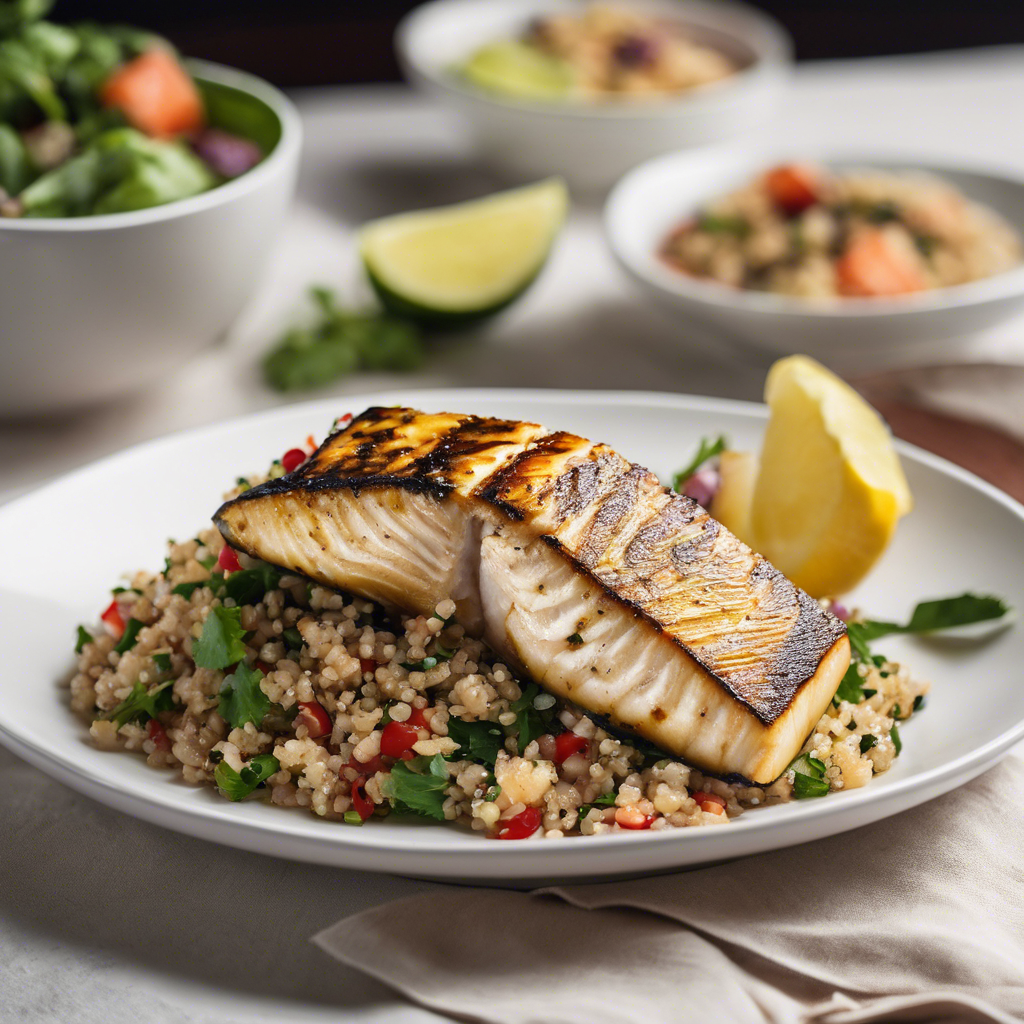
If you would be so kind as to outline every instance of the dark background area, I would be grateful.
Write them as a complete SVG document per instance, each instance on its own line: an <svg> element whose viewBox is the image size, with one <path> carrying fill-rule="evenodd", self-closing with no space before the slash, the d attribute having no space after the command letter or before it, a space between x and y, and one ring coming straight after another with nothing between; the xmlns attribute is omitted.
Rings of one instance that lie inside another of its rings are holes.
<svg viewBox="0 0 1024 1024"><path fill-rule="evenodd" d="M147 4L129 0L58 0L51 17L58 21L92 20L129 22L165 34L183 53L244 68L283 86L294 86L395 80L400 76L391 46L392 31L402 15L415 6L415 0L185 0ZM956 3L937 0L761 0L757 5L783 23L795 39L798 60L841 58L917 52L1024 41L1024 4L1018 0L974 0Z"/></svg>

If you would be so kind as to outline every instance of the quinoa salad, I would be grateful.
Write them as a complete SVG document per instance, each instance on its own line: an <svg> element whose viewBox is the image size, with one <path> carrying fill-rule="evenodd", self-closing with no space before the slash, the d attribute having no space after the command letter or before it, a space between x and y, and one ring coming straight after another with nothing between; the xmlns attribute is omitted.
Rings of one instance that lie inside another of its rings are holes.
<svg viewBox="0 0 1024 1024"><path fill-rule="evenodd" d="M788 769L769 786L704 774L642 741L617 732L519 676L455 621L455 602L443 599L429 616L409 616L325 587L234 551L211 526L185 542L170 542L162 571L136 573L117 588L97 627L78 629L77 668L70 681L71 707L88 721L91 741L103 749L132 752L190 784L211 786L229 800L260 799L284 807L305 807L320 817L353 827L395 814L449 821L499 840L724 825L749 809L860 787L891 767L901 748L900 725L922 706L927 688L900 665L872 652L857 634L859 617L825 601L849 626L855 656L831 704ZM299 468L315 447L310 437L305 448L290 449L270 470L269 479ZM239 479L231 497L268 478Z"/></svg>
<svg viewBox="0 0 1024 1024"><path fill-rule="evenodd" d="M994 211L974 202L944 180L923 172L895 172L867 169L835 172L816 165L794 163L773 168L743 187L710 202L678 228L664 241L660 256L676 270L731 287L813 299L844 297L882 297L927 291L975 281L1010 269L1022 263L1021 239L1015 230Z"/></svg>

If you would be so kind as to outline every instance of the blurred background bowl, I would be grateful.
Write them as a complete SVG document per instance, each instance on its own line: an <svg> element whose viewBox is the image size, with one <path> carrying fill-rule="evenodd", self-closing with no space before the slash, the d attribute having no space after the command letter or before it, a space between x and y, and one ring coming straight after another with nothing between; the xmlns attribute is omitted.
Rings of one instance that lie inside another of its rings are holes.
<svg viewBox="0 0 1024 1024"><path fill-rule="evenodd" d="M736 149L701 153L682 151L649 161L627 174L609 194L604 213L606 237L618 262L643 289L686 322L699 319L729 336L773 356L804 352L841 371L856 372L958 356L973 334L1007 320L1024 309L1024 265L1003 273L961 285L890 298L841 298L816 300L734 288L693 277L669 266L658 254L668 235L709 201L741 187L773 165L788 159L811 160L836 170L863 168L897 171L922 171L941 177L966 196L996 211L1019 232L1024 234L1024 181L1019 174L973 169L965 165L942 165L906 157L816 153L771 153Z"/></svg>
<svg viewBox="0 0 1024 1024"><path fill-rule="evenodd" d="M280 91L252 75L207 62L191 60L187 65L198 81L239 90L263 102L277 141L259 165L239 177L202 194L157 207L125 213L72 218L0 219L0 307L3 319L0 384L0 414L8 417L79 408L135 390L172 370L218 338L234 320L258 283L258 277L293 195L302 135L298 112Z"/></svg>
<svg viewBox="0 0 1024 1024"><path fill-rule="evenodd" d="M790 70L791 48L786 33L774 20L751 7L728 0L631 0L630 9L671 18L683 24L695 39L732 57L742 69L720 82L656 99L532 102L491 94L460 80L453 69L482 45L518 36L534 17L586 8L583 0L434 0L413 10L401 23L395 36L398 56L408 78L465 116L484 161L510 179L521 181L559 174L577 191L605 191L629 168L655 155L683 147L697 147L742 135L771 115L782 96Z"/></svg>

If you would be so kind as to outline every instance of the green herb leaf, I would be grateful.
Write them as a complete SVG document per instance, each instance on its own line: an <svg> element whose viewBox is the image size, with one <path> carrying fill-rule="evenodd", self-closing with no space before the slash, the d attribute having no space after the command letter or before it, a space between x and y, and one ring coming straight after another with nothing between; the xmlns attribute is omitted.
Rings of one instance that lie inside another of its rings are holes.
<svg viewBox="0 0 1024 1024"><path fill-rule="evenodd" d="M144 623L134 618L130 618L125 626L121 639L115 647L114 651L119 654L123 654L132 648L135 644L138 634Z"/></svg>
<svg viewBox="0 0 1024 1024"><path fill-rule="evenodd" d="M924 694L920 694L915 697L913 704L912 711L916 712L923 709L926 704L926 698Z"/></svg>
<svg viewBox="0 0 1024 1024"><path fill-rule="evenodd" d="M721 214L704 213L698 218L697 225L698 230L714 234L726 234L733 235L739 238L744 238L748 236L751 230L751 225L744 217Z"/></svg>
<svg viewBox="0 0 1024 1024"><path fill-rule="evenodd" d="M581 646L584 642L583 638L579 632L576 632L567 637L567 643L573 646Z"/></svg>
<svg viewBox="0 0 1024 1024"><path fill-rule="evenodd" d="M168 653L157 653L152 655L152 659L159 672L163 673L171 671L171 655Z"/></svg>
<svg viewBox="0 0 1024 1024"><path fill-rule="evenodd" d="M542 693L536 683L530 683L522 692L521 697L510 705L510 710L516 713L517 717L514 729L517 735L518 750L521 755L530 742L539 736L551 731L551 725L555 717L554 706L540 709L536 708L536 699Z"/></svg>
<svg viewBox="0 0 1024 1024"><path fill-rule="evenodd" d="M841 701L846 701L852 704L858 704L864 699L863 680L858 671L858 664L856 660L851 660L850 664L842 679L832 702L837 705Z"/></svg>
<svg viewBox="0 0 1024 1024"><path fill-rule="evenodd" d="M261 600L268 591L276 588L283 573L271 566L264 563L252 568L233 572L224 578L225 593L240 605L252 605Z"/></svg>
<svg viewBox="0 0 1024 1024"><path fill-rule="evenodd" d="M448 720L448 736L459 745L458 758L471 760L491 766L495 765L498 753L504 748L504 734L500 727L491 722L467 722L453 716Z"/></svg>
<svg viewBox="0 0 1024 1024"><path fill-rule="evenodd" d="M398 761L392 768L384 784L385 793L396 811L415 813L441 821L445 820L443 809L445 791L450 783L444 758L436 753L433 758L417 757L407 761Z"/></svg>
<svg viewBox="0 0 1024 1024"><path fill-rule="evenodd" d="M364 822L360 814L357 811L351 810L344 813L343 817L344 823L351 825L363 826Z"/></svg>
<svg viewBox="0 0 1024 1024"><path fill-rule="evenodd" d="M828 781L824 778L825 766L823 762L809 754L805 753L798 756L789 766L794 772L793 795L795 799L802 799L820 797L828 793L830 787Z"/></svg>
<svg viewBox="0 0 1024 1024"><path fill-rule="evenodd" d="M265 717L275 705L262 690L260 684L264 674L257 669L249 668L244 661L239 663L234 672L226 677L220 691L218 713L234 728L239 728L249 721L259 727Z"/></svg>
<svg viewBox="0 0 1024 1024"><path fill-rule="evenodd" d="M241 661L245 654L245 646L242 640L246 632L240 625L241 607L227 608L217 605L210 612L205 622L200 639L193 644L193 659L197 666L210 669L222 669Z"/></svg>
<svg viewBox="0 0 1024 1024"><path fill-rule="evenodd" d="M169 680L160 684L150 691L144 683L137 681L128 697L113 709L106 717L115 723L118 728L131 721L145 722L162 711L171 710L173 706L173 698L170 689L173 681Z"/></svg>
<svg viewBox="0 0 1024 1024"><path fill-rule="evenodd" d="M712 458L718 456L727 448L728 440L723 434L712 440L706 437L702 438L697 452L688 464L673 477L673 490L680 492L687 480L705 463Z"/></svg>
<svg viewBox="0 0 1024 1024"><path fill-rule="evenodd" d="M902 752L902 744L897 725L894 723L890 731L890 737L894 745L897 756Z"/></svg>
<svg viewBox="0 0 1024 1024"><path fill-rule="evenodd" d="M206 583L201 581L194 581L176 585L171 592L177 595L183 596L186 600L190 599L195 590L206 585Z"/></svg>
<svg viewBox="0 0 1024 1024"><path fill-rule="evenodd" d="M280 771L280 762L271 754L261 754L250 759L239 772L232 768L227 762L222 760L217 765L214 772L216 784L223 794L233 801L239 801L250 795L270 777Z"/></svg>
<svg viewBox="0 0 1024 1024"><path fill-rule="evenodd" d="M861 754L865 753L877 744L877 737L872 734L865 734L860 741L859 747Z"/></svg>
<svg viewBox="0 0 1024 1024"><path fill-rule="evenodd" d="M925 601L917 604L907 625L881 621L868 621L862 624L864 638L869 641L879 637L896 633L915 634L930 633L977 623L998 620L1007 615L1011 609L1003 600L992 596L982 596L966 593L955 597Z"/></svg>
<svg viewBox="0 0 1024 1024"><path fill-rule="evenodd" d="M866 623L851 622L847 624L847 632L853 655L857 659L866 663L871 663L872 657L868 642L870 638Z"/></svg>
<svg viewBox="0 0 1024 1024"><path fill-rule="evenodd" d="M80 654L86 644L94 642L94 636L81 626L77 626L77 640L75 648L75 653Z"/></svg>
<svg viewBox="0 0 1024 1024"><path fill-rule="evenodd" d="M304 643L301 633L296 627L290 627L283 630L282 637L289 650L299 651L303 647Z"/></svg>

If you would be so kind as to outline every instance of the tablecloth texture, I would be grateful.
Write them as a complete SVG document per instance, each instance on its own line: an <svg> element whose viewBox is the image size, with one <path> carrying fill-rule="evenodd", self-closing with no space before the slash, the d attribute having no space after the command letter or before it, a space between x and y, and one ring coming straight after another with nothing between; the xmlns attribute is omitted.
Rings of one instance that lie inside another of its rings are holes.
<svg viewBox="0 0 1024 1024"><path fill-rule="evenodd" d="M422 1005L468 1020L500 1024L654 1024L668 1022L857 1024L870 1021L1010 1021L1024 1019L1024 820L1020 807L1024 761L1013 755L980 778L940 799L865 828L809 844L690 872L617 883L562 887L525 893L448 888L399 900L350 917L319 933L314 940L335 957L386 982Z"/></svg>

